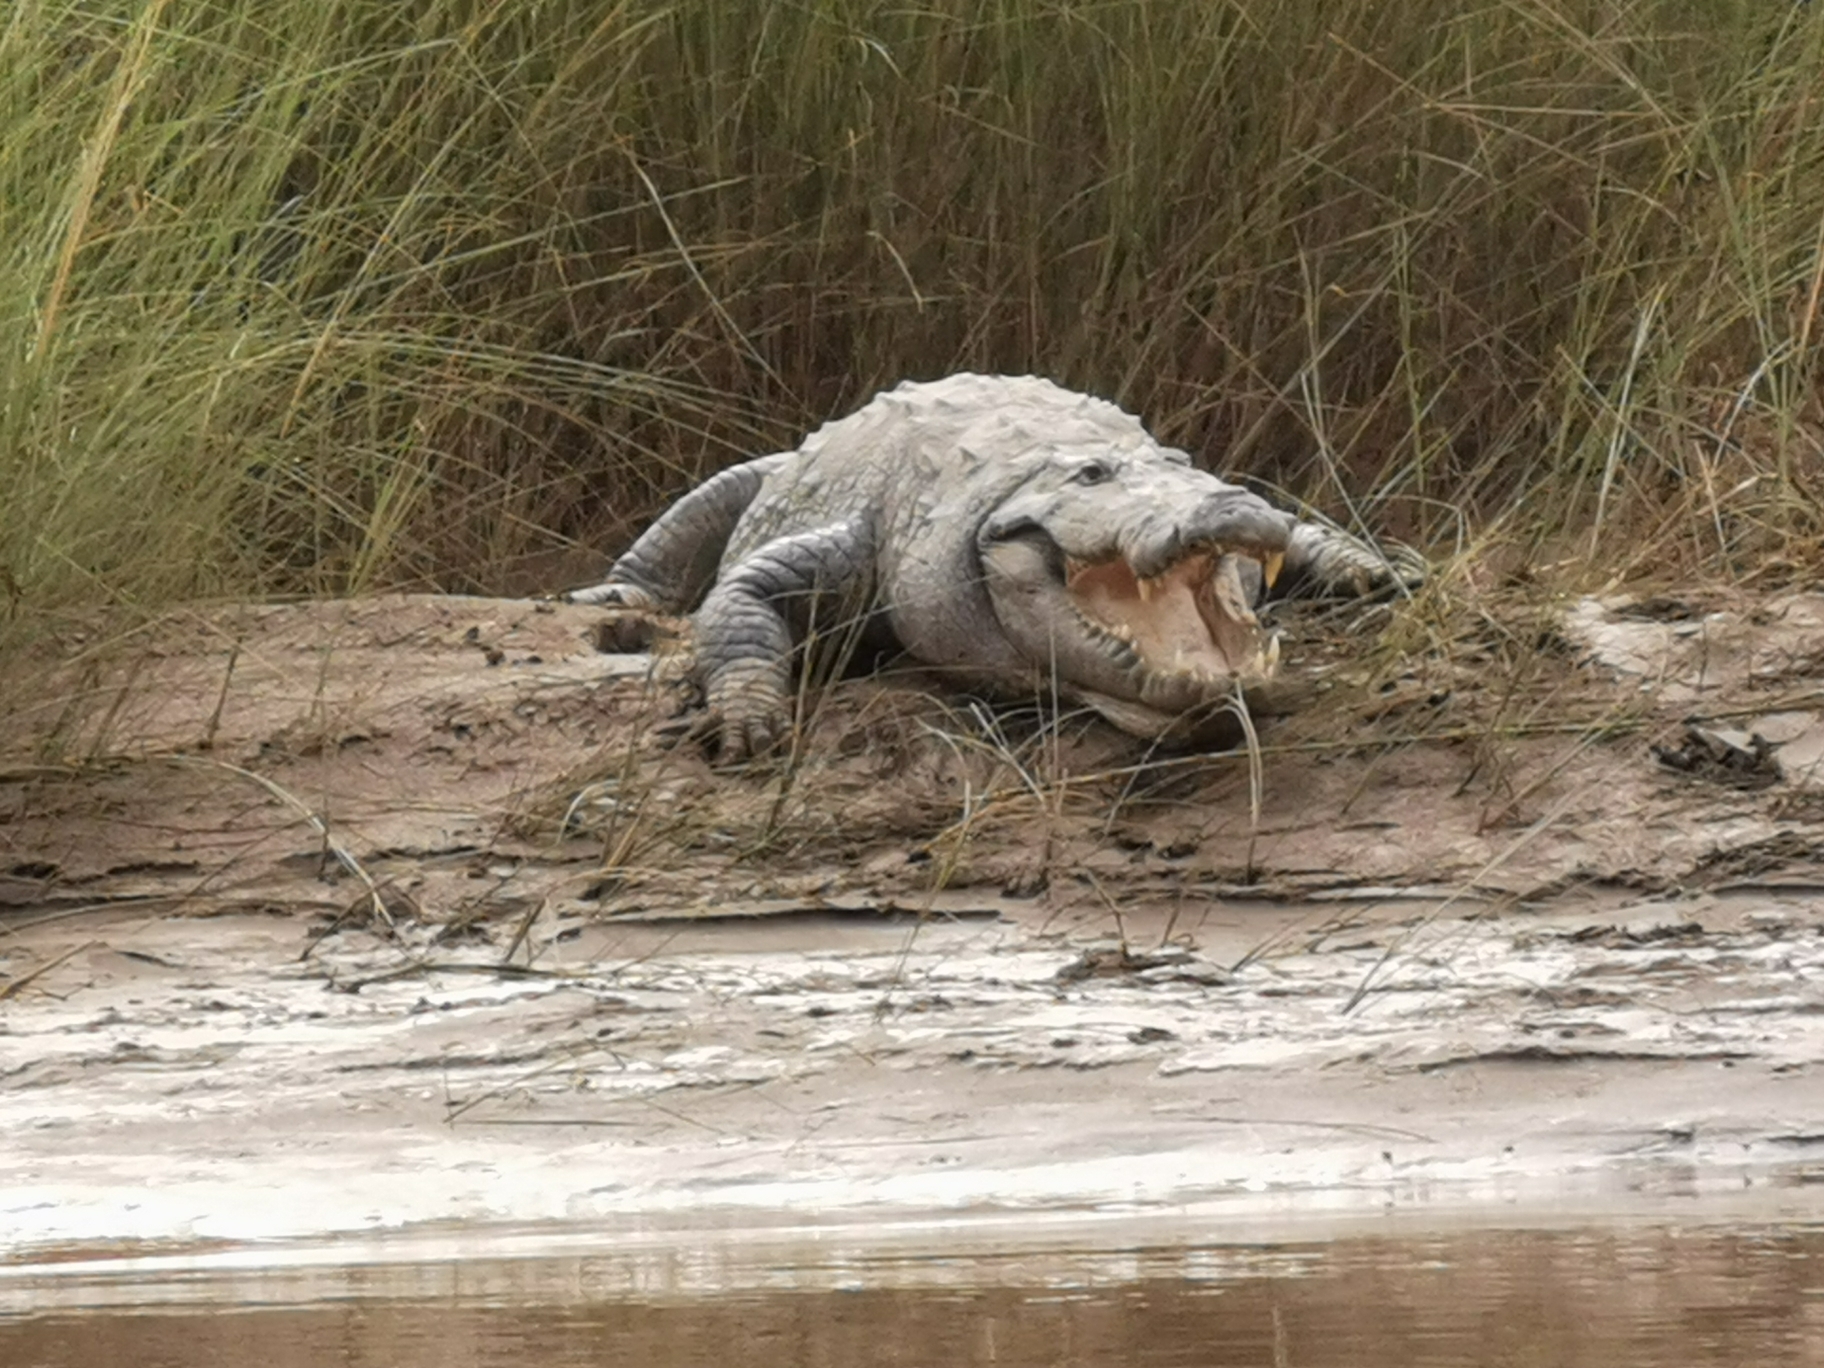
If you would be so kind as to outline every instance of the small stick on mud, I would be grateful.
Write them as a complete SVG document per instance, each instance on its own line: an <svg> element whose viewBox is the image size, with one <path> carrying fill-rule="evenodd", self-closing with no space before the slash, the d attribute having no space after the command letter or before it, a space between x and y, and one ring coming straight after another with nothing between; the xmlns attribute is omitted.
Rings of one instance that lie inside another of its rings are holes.
<svg viewBox="0 0 1824 1368"><path fill-rule="evenodd" d="M205 725L204 734L199 744L202 750L212 750L217 736L242 644L241 639L237 636L232 645L214 708Z"/></svg>
<svg viewBox="0 0 1824 1368"><path fill-rule="evenodd" d="M88 757L90 764L94 763L107 753L107 741L145 666L147 656L141 654L134 657L129 666L126 677L118 687L94 734Z"/></svg>
<svg viewBox="0 0 1824 1368"><path fill-rule="evenodd" d="M11 998L37 979L47 974L75 956L87 950L105 944L99 940L92 940L73 947L60 955L0 987L0 1003Z"/></svg>
<svg viewBox="0 0 1824 1368"><path fill-rule="evenodd" d="M521 919L508 945L499 960L500 967L509 967L514 955L525 941L531 928L549 905L549 897L541 897L527 912Z"/></svg>
<svg viewBox="0 0 1824 1368"><path fill-rule="evenodd" d="M540 980L579 980L591 977L589 973L543 969L527 966L419 960L400 967L353 979L337 979L332 972L324 975L331 990L353 995L372 985L436 973L461 973L485 975L500 978Z"/></svg>

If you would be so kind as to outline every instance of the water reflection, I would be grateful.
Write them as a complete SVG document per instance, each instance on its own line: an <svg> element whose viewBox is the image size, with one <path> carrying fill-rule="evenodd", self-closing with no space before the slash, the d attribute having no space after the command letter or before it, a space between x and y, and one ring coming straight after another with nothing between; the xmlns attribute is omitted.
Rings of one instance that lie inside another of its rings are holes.
<svg viewBox="0 0 1824 1368"><path fill-rule="evenodd" d="M1485 1233L1414 1240L1359 1239L1312 1246L1162 1248L1023 1256L782 1264L775 1273L819 1291L757 1286L714 1296L627 1296L621 1261L612 1256L349 1269L340 1283L319 1282L312 1305L258 1306L275 1285L246 1276L186 1285L190 1304L31 1312L0 1320L0 1364L54 1368L348 1364L360 1368L448 1368L513 1361L548 1368L609 1362L667 1368L886 1365L1297 1365L1301 1368L1448 1365L1824 1365L1824 1227Z"/></svg>

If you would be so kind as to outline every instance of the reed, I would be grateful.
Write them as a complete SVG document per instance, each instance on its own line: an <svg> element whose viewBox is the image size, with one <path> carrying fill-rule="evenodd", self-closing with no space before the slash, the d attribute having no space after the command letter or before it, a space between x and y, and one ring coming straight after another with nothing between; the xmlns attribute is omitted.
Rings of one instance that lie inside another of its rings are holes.
<svg viewBox="0 0 1824 1368"><path fill-rule="evenodd" d="M1824 17L1815 5L1627 0L1341 0L921 0L536 0L309 0L17 0L0 28L0 592L12 632L86 605L156 605L195 595L354 592L390 585L519 593L584 576L691 479L795 437L895 380L960 370L1033 371L1118 399L1206 461L1442 551L1500 541L1588 576L1810 574L1818 565L1824 254Z"/></svg>

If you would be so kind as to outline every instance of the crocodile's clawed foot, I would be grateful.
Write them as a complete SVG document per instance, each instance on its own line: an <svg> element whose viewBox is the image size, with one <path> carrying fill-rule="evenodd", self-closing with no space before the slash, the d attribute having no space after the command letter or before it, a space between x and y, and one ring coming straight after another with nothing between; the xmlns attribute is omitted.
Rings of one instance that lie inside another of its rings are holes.
<svg viewBox="0 0 1824 1368"><path fill-rule="evenodd" d="M1430 574L1430 567L1419 553L1403 544L1387 543L1374 547L1352 541L1339 543L1330 554L1323 554L1313 563L1311 577L1324 594L1361 599L1389 598L1409 594L1423 586Z"/></svg>
<svg viewBox="0 0 1824 1368"><path fill-rule="evenodd" d="M646 652L651 650L656 636L672 630L649 593L634 585L613 580L599 585L549 596L547 601L584 606L600 606L610 611L598 622L593 633L594 644L600 652L613 654Z"/></svg>
<svg viewBox="0 0 1824 1368"><path fill-rule="evenodd" d="M1381 547L1386 559L1386 565L1371 587L1378 591L1397 587L1409 592L1421 588L1430 577L1431 568L1423 556L1413 548L1400 543L1386 543Z"/></svg>
<svg viewBox="0 0 1824 1368"><path fill-rule="evenodd" d="M778 751L790 732L790 719L770 711L735 705L724 707L707 707L669 720L656 728L656 734L666 746L691 745L700 747L717 768L734 767L771 757Z"/></svg>
<svg viewBox="0 0 1824 1368"><path fill-rule="evenodd" d="M604 653L621 654L643 653L652 650L655 639L663 629L660 623L651 613L637 609L624 609L611 613L597 622L594 630L593 639L596 649Z"/></svg>

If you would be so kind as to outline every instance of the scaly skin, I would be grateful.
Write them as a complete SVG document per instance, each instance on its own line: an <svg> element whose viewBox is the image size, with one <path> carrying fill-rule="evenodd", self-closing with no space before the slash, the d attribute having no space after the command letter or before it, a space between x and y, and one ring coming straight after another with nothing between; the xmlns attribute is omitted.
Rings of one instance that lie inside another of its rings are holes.
<svg viewBox="0 0 1824 1368"><path fill-rule="evenodd" d="M970 687L1029 697L1035 689L1092 706L1127 731L1162 736L1188 711L1222 705L1270 672L1274 661L1248 607L1263 589L1259 562L1278 562L1307 591L1359 593L1423 578L1411 559L1391 562L1370 546L1335 530L1297 521L1247 491L1192 468L1186 454L1159 446L1136 419L1111 404L1036 379L963 375L884 392L855 413L814 431L796 451L765 456L717 475L680 500L617 561L605 583L569 595L573 601L676 614L694 610L695 674L707 707L694 731L719 743L720 759L736 762L775 746L789 726L793 648L809 633L859 623ZM1173 574L1194 585L1214 576L1232 585L1206 645L1192 641L1193 590L1173 591ZM1079 591L1094 584L1109 603L1147 624L1133 633L1126 615L1112 632ZM1083 581L1073 579L1086 566L1126 566ZM1150 606L1159 595L1177 617Z"/></svg>

